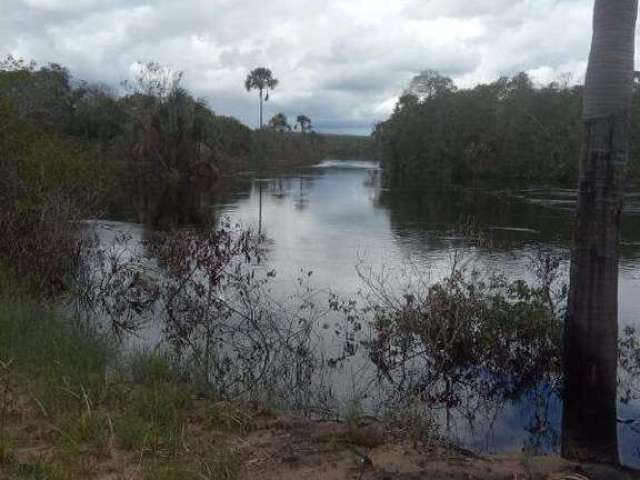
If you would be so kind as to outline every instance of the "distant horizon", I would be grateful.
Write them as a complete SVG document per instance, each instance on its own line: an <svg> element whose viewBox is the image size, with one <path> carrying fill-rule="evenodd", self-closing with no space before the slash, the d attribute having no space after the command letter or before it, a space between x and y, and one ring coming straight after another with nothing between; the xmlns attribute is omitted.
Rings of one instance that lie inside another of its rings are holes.
<svg viewBox="0 0 640 480"><path fill-rule="evenodd" d="M184 72L184 84L196 97L203 97L216 112L234 117L251 127L258 126L255 92L247 93L243 87L244 78L251 69L260 66L270 67L280 82L266 106L265 117L281 112L293 117L299 114L309 115L318 133L369 135L374 124L389 117L398 98L413 76L429 68L451 77L462 89L524 71L542 85L567 73L575 83L583 78L591 33L591 0L543 0L534 3L527 0L488 0L471 5L461 0L401 0L392 3L376 0L327 1L320 5L301 4L292 0L273 0L268 7L255 0L238 2L186 0L179 5L163 0L149 4L139 0L7 0L0 22L1 52L45 64L51 61L67 66L75 77L92 82L99 81L113 86L130 77L137 61L155 61Z"/></svg>

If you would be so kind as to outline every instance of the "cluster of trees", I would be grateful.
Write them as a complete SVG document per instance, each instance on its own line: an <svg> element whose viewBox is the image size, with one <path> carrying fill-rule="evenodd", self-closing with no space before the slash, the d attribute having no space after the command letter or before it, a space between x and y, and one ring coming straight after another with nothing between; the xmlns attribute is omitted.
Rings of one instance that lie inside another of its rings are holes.
<svg viewBox="0 0 640 480"><path fill-rule="evenodd" d="M420 183L443 179L457 181L475 178L516 178L534 180L575 181L577 174L577 158L581 149L583 87L570 85L569 78L542 86L536 86L525 72L509 78L503 77L490 84L481 84L469 89L458 89L451 79L429 69L416 76L399 100L391 117L375 127L373 137L377 144L387 179L395 183L414 181ZM636 172L640 167L640 152L637 146L631 156L631 167ZM634 116L640 116L640 94L634 94ZM640 140L640 129L636 128L631 134Z"/></svg>
<svg viewBox="0 0 640 480"><path fill-rule="evenodd" d="M301 133L312 133L312 123L310 118L303 114L297 116L294 126L292 127L286 115L282 113L278 113L272 117L269 122L269 128L281 132L290 131L299 129Z"/></svg>
<svg viewBox="0 0 640 480"><path fill-rule="evenodd" d="M0 96L0 232L0 291L19 282L21 287L47 295L54 295L65 289L66 276L74 267L73 253L77 250L81 219L89 218L103 210L111 177L110 172L94 150L59 134L53 129L18 115L6 99ZM38 105L32 104L34 114Z"/></svg>
<svg viewBox="0 0 640 480"><path fill-rule="evenodd" d="M92 84L74 79L66 68L56 64L42 66L11 57L0 60L0 231L0 288L4 278L20 278L30 285L26 288L51 294L65 290L67 272L74 270L82 228L80 221L107 215L130 218L163 228L206 223L211 220L208 207L212 195L222 188L221 180L246 171L306 165L321 161L335 141L328 142L311 130L311 120L300 114L298 124L304 135L277 131L273 128L251 130L234 118L217 114L181 86L182 74L155 63L139 64L135 79L124 84L124 93L117 93L105 85ZM286 116L277 117L287 126ZM270 81L271 89L278 83Z"/></svg>
<svg viewBox="0 0 640 480"><path fill-rule="evenodd" d="M42 66L9 56L0 62L0 94L4 107L3 114L28 123L32 128L72 143L82 152L108 166L114 178L106 208L112 213L134 213L140 221L166 226L201 221L207 214L207 196L219 177L232 175L240 171L320 161L319 139L282 137L269 128L264 132L253 131L232 117L216 115L203 100L195 98L181 86L182 73L152 62L139 65L134 80L124 83L125 93L119 94L108 87L75 80L64 67L54 64ZM298 120L302 131L307 133L312 126L308 117L301 115ZM274 89L277 79L265 79L263 89ZM3 157L2 166L5 170L14 160ZM261 80L253 80L253 88L260 88ZM43 170L52 161L43 157Z"/></svg>
<svg viewBox="0 0 640 480"><path fill-rule="evenodd" d="M327 155L332 158L343 159L352 159L373 160L377 158L378 154L376 145L370 136L352 135L325 134L323 137L325 145L325 151Z"/></svg>
<svg viewBox="0 0 640 480"><path fill-rule="evenodd" d="M270 69L263 67L259 67L252 70L247 76L245 82L245 87L247 91L256 90L259 96L259 126L263 129L263 114L264 108L263 104L269 100L269 93L276 88L279 83L278 79L274 77ZM268 125L271 129L282 132L293 130L286 115L282 113L276 113L270 120ZM294 127L297 130L299 126L301 133L311 132L312 128L311 119L303 113L297 116Z"/></svg>
<svg viewBox="0 0 640 480"><path fill-rule="evenodd" d="M220 179L243 171L315 162L322 159L321 138L307 135L281 135L269 129L253 131L234 118L218 115L181 86L182 74L155 63L140 64L135 78L119 93L103 85L92 84L74 79L66 68L56 64L41 66L8 56L0 62L0 231L0 286L19 277L27 290L53 296L67 289L67 273L76 271L80 244L84 242L82 220L108 215L131 218L160 227L170 228L185 224L206 224L210 219L208 203L220 186Z"/></svg>
<svg viewBox="0 0 640 480"><path fill-rule="evenodd" d="M261 142L262 150L270 152L271 165L278 167L296 165L300 164L301 152L311 146L312 150L307 152L305 158L313 163L326 157L343 158L359 158L372 159L376 157L375 145L371 138L363 136L325 134L320 136L314 131L311 119L305 114L298 114L292 127L286 115L282 112L276 113L268 122L265 129L263 124L264 102L269 101L269 94L279 85L279 81L268 68L260 67L251 71L247 76L245 82L245 88L249 92L256 90L259 96L259 121L260 131L254 132L254 136ZM278 132L281 136L275 138L264 131ZM304 135L300 136L295 135L283 135L298 130Z"/></svg>

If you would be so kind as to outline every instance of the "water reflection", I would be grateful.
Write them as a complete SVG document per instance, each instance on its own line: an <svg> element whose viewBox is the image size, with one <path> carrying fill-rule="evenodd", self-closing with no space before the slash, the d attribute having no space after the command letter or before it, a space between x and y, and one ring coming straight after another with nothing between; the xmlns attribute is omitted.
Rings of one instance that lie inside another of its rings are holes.
<svg viewBox="0 0 640 480"><path fill-rule="evenodd" d="M576 193L566 189L497 185L493 187L426 185L419 190L392 190L384 187L378 166L370 162L346 162L330 161L313 168L270 178L260 178L241 185L213 206L216 217L226 216L261 230L271 240L267 266L278 272L273 291L275 295L285 295L301 271L313 271L314 287L346 296L355 294L363 286L354 267L360 262L377 271L387 269L401 277L406 273L405 265L412 265L411 273L436 281L449 272L453 251L466 247L475 266L483 271L504 273L513 278L531 279L530 258L542 247L568 259L571 234L571 215ZM522 397L506 402L485 402L471 395L465 397L457 415L448 418L444 412L440 422L449 425L450 435L473 447L491 450L553 450L557 445L561 402L549 385L539 385ZM639 326L640 298L637 293L640 282L640 195L632 193L625 213L620 278L620 324ZM335 387L335 391L349 392L368 389L375 376L366 357L356 357L349 365ZM637 436L629 425L620 425L621 453L627 463L635 464ZM486 240L480 247L459 227L471 222ZM624 418L638 418L640 411L635 405L622 405L620 415ZM568 266L565 260L561 265L561 274L565 276Z"/></svg>
<svg viewBox="0 0 640 480"><path fill-rule="evenodd" d="M394 269L411 262L435 281L449 271L452 251L463 246L471 249L477 268L506 273L513 278L531 278L529 257L542 247L568 258L571 236L571 214L575 201L575 192L567 189L522 186L468 187L446 187L437 184L426 185L420 190L395 190L383 188L377 164L365 162L326 162L316 168L277 178L264 180L262 223L273 244L269 261L280 274L280 278L293 278L300 268L314 271L315 282L319 287L346 294L354 293L361 285L354 267L360 260L376 269L387 268ZM470 397L468 412L474 412L472 423L462 414L450 428L452 435L473 446L494 450L523 448L549 450L557 446L560 411L560 400L543 385L538 390L500 407L474 404ZM640 276L640 211L638 194L630 194L624 222L620 291L620 316L622 325L640 325L637 318L640 302L636 294ZM248 224L256 224L259 191L254 183L248 196L218 210L223 214L230 214ZM459 229L472 218L478 228L490 241L486 248L477 248ZM637 438L628 426L620 425L622 457L631 464ZM631 419L640 413L636 407L622 406L620 414ZM560 266L565 276L568 265L566 261ZM360 372L360 365L351 368Z"/></svg>

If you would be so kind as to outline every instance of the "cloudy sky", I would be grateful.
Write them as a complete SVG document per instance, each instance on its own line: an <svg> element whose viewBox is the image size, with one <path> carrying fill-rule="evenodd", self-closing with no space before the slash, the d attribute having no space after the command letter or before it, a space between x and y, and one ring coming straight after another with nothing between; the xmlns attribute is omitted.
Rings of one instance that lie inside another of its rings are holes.
<svg viewBox="0 0 640 480"><path fill-rule="evenodd" d="M113 0L0 0L0 56L9 53L42 63L56 62L67 66L77 78L117 85L130 76L135 62L153 60L185 72L185 84L195 95L204 97L217 113L235 116L251 126L257 124L257 94L248 94L242 86L247 72L255 66L269 66L281 82L267 106L266 116L279 111L294 117L301 112L309 115L320 132L368 133L373 123L387 117L399 94L415 74L430 67L453 77L459 86L468 86L520 71L529 71L538 82L550 81L565 73L572 74L575 82L583 79L591 32L591 12L593 0Z"/></svg>

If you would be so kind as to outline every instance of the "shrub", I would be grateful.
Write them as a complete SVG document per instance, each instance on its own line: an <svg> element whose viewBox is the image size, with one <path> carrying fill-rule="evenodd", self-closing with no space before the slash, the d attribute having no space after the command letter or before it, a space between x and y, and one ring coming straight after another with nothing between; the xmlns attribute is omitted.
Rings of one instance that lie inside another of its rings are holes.
<svg viewBox="0 0 640 480"><path fill-rule="evenodd" d="M87 148L14 114L7 100L0 95L0 194L0 229L4 233L0 238L0 270L7 271L31 292L39 295L52 296L63 292L76 266L78 247L81 237L82 228L81 221L96 214L106 194L107 183L102 173L106 171Z"/></svg>

